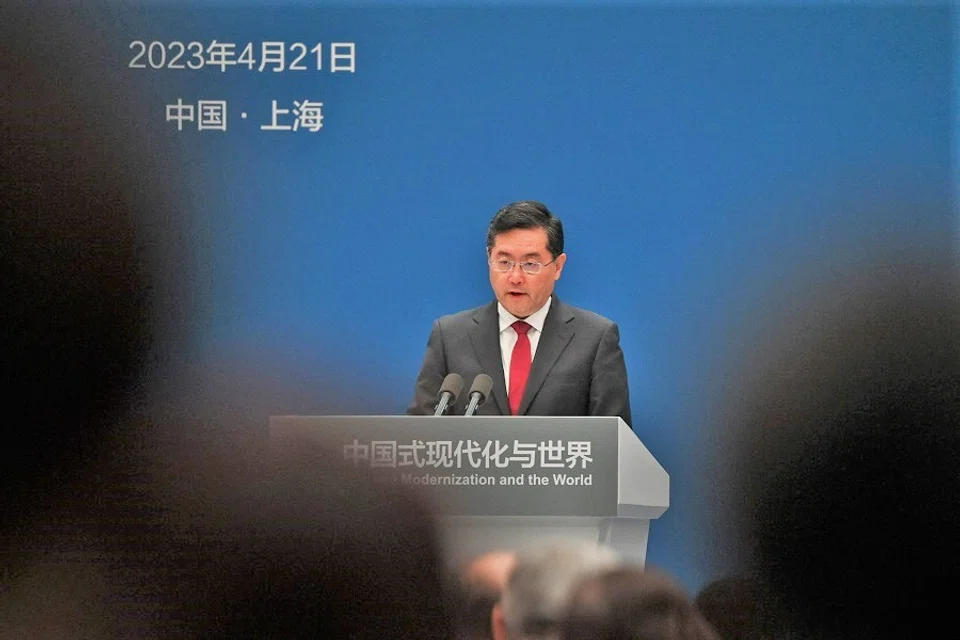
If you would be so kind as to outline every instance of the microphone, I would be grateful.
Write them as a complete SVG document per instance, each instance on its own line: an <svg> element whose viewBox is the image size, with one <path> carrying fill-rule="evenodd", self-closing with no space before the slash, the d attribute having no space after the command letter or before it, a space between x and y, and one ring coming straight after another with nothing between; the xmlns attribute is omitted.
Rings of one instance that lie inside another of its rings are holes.
<svg viewBox="0 0 960 640"><path fill-rule="evenodd" d="M461 391L463 386L463 379L458 373L450 373L444 378L439 391L439 400L434 412L434 416L439 416L443 414L449 405L455 402Z"/></svg>
<svg viewBox="0 0 960 640"><path fill-rule="evenodd" d="M469 416L473 415L478 407L486 401L492 391L493 381L489 375L482 373L477 375L469 391L469 404L464 415Z"/></svg>

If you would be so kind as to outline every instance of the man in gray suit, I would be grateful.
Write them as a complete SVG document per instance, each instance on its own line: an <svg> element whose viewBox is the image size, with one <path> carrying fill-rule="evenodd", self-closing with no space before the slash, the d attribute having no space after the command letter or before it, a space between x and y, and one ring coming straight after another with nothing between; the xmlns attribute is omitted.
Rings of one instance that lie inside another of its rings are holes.
<svg viewBox="0 0 960 640"><path fill-rule="evenodd" d="M480 415L617 416L629 424L631 419L626 371L617 325L603 316L562 303L553 293L554 284L561 276L567 257L563 252L563 230L561 221L540 202L520 201L500 209L491 221L486 239L491 284L497 300L486 305L435 320L408 414L433 414L442 380L449 373L459 373L468 384L479 374L486 373L493 379L492 397L476 411ZM463 415L468 400L464 392L450 412Z"/></svg>

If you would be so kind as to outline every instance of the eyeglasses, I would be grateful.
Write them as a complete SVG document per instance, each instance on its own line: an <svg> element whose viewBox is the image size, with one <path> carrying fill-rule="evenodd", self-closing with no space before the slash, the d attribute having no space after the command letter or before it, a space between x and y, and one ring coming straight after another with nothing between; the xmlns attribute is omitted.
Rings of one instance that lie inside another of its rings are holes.
<svg viewBox="0 0 960 640"><path fill-rule="evenodd" d="M518 264L523 272L529 275L534 275L539 274L543 267L553 263L555 259L545 264L537 262L527 261L518 263L514 261L502 259L488 261L491 268L495 271L503 273L507 273L512 271L514 267Z"/></svg>

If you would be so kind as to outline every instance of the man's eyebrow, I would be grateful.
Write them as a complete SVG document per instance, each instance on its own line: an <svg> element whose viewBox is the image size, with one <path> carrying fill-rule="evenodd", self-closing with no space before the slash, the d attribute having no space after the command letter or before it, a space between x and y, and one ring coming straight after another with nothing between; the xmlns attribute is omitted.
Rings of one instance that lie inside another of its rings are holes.
<svg viewBox="0 0 960 640"><path fill-rule="evenodd" d="M524 254L519 258L522 260L533 258L542 259L542 255L540 251L535 251L533 252L528 252ZM513 258L513 254L503 249L499 249L494 255L498 257L504 257Z"/></svg>

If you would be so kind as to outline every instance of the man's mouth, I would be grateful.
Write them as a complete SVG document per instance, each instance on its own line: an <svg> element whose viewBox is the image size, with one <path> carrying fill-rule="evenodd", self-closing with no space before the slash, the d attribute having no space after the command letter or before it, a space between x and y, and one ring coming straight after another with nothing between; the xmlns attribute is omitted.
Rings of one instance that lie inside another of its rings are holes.
<svg viewBox="0 0 960 640"><path fill-rule="evenodd" d="M523 292L508 292L508 295L512 297L517 297L523 296L527 295Z"/></svg>

